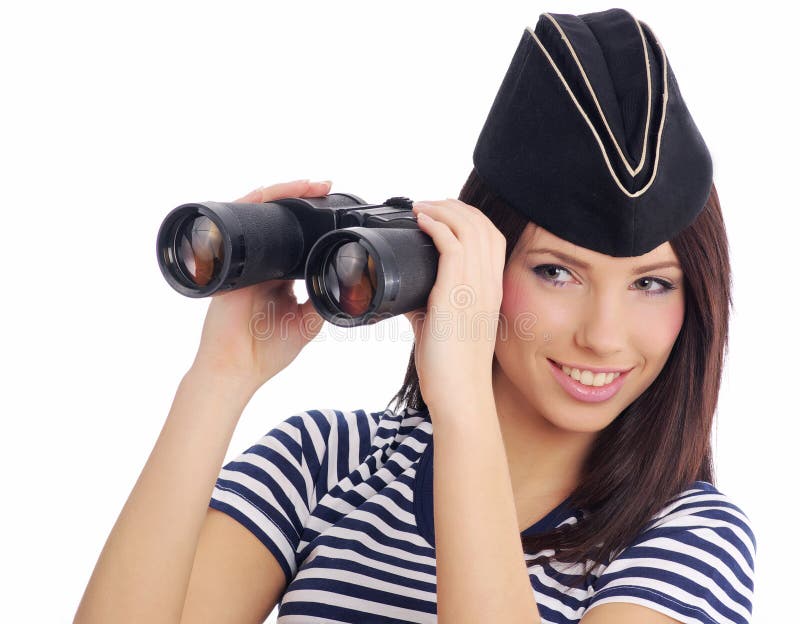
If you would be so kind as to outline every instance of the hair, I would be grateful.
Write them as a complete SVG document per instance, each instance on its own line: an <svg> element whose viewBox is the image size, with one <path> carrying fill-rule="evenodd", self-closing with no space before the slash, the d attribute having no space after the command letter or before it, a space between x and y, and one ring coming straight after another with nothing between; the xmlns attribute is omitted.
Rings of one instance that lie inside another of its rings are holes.
<svg viewBox="0 0 800 624"><path fill-rule="evenodd" d="M521 537L524 553L533 554L553 548L552 555L541 554L529 563L548 565L554 561L589 564L573 580L573 585L587 578L599 564L609 561L633 540L668 502L697 480L714 484L711 432L728 344L729 311L732 307L728 242L716 188L712 181L710 195L696 219L670 242L684 272L685 319L666 363L653 383L596 436L580 472L579 483L569 497L573 508L579 511L579 521L540 534ZM506 263L529 221L492 192L472 169L458 199L483 211L506 239ZM388 404L420 410L427 409L420 391L413 345L403 385Z"/></svg>

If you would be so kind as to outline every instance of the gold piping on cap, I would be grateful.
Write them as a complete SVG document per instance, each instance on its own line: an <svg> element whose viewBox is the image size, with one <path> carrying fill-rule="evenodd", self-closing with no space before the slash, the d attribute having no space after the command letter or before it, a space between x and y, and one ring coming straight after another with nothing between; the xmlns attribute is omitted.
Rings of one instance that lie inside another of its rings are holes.
<svg viewBox="0 0 800 624"><path fill-rule="evenodd" d="M647 77L647 115L643 138L640 161L635 170L631 166L622 151L608 123L594 90L576 53L568 37L559 24L549 13L543 13L553 24L560 33L577 65L612 141L622 161L625 165L632 178L640 172L645 163L647 140L652 109L651 65L644 35L638 21L631 17L636 25L641 39Z"/></svg>
<svg viewBox="0 0 800 624"><path fill-rule="evenodd" d="M600 149L609 172L620 190L629 197L633 198L642 195L652 184L656 176L658 169L661 140L665 121L668 98L667 65L666 56L659 40L653 35L661 53L662 59L663 90L662 99L662 112L656 146L655 160L651 177L645 186L635 193L631 193L622 185L611 164L601 138L585 111L581 106L556 64L532 28L529 26L525 28L531 35L551 65L593 134ZM619 146L608 125L606 118L582 67L577 59L572 47L563 31L559 28L563 38L566 42L590 90L598 110L615 145L629 173L633 176L640 170L646 153L647 133L644 138L645 142L642 152L642 161L635 171L631 169L630 165L621 153ZM650 116L651 85L649 78L649 71L650 65L645 52L648 75L648 125ZM640 22L636 21L641 36L643 37ZM553 19L550 15L545 13L549 20Z"/></svg>

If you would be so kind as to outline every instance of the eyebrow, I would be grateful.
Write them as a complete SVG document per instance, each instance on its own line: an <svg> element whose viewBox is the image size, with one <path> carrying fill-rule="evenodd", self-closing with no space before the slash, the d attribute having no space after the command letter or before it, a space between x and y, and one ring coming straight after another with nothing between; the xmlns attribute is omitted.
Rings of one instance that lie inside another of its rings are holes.
<svg viewBox="0 0 800 624"><path fill-rule="evenodd" d="M528 254L538 253L549 254L554 256L565 262L570 263L582 269L587 270L591 268L587 263L565 253L555 250L547 248L537 248L528 251ZM674 261L664 261L656 263L650 264L637 267L632 270L630 274L636 274L648 272L658 269L672 267L680 270L680 265Z"/></svg>

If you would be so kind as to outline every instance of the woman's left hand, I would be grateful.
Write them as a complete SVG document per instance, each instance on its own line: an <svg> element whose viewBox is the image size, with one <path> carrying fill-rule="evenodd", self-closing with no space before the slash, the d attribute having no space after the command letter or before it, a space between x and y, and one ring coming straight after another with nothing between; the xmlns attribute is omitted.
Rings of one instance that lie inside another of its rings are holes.
<svg viewBox="0 0 800 624"><path fill-rule="evenodd" d="M506 243L505 238L488 218L477 208L455 199L414 203L413 209L419 228L431 237L440 255L436 280L429 297L425 315L414 314L412 320L415 336L415 362L423 399L432 413L460 401L472 402L479 392L491 392L492 363L499 320Z"/></svg>

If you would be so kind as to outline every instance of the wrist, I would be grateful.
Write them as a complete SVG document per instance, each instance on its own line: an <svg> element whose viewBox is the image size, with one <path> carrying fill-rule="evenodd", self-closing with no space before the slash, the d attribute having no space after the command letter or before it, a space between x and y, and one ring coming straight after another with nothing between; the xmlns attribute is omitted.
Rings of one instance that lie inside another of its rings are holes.
<svg viewBox="0 0 800 624"><path fill-rule="evenodd" d="M432 421L444 421L463 422L463 415L475 413L480 417L494 415L496 420L496 407L492 385L485 386L481 385L459 393L453 393L441 398L434 398L431 402L424 398L430 414Z"/></svg>
<svg viewBox="0 0 800 624"><path fill-rule="evenodd" d="M243 409L261 385L251 378L204 366L195 362L184 375L181 384L200 392L210 392L233 404L238 405Z"/></svg>

